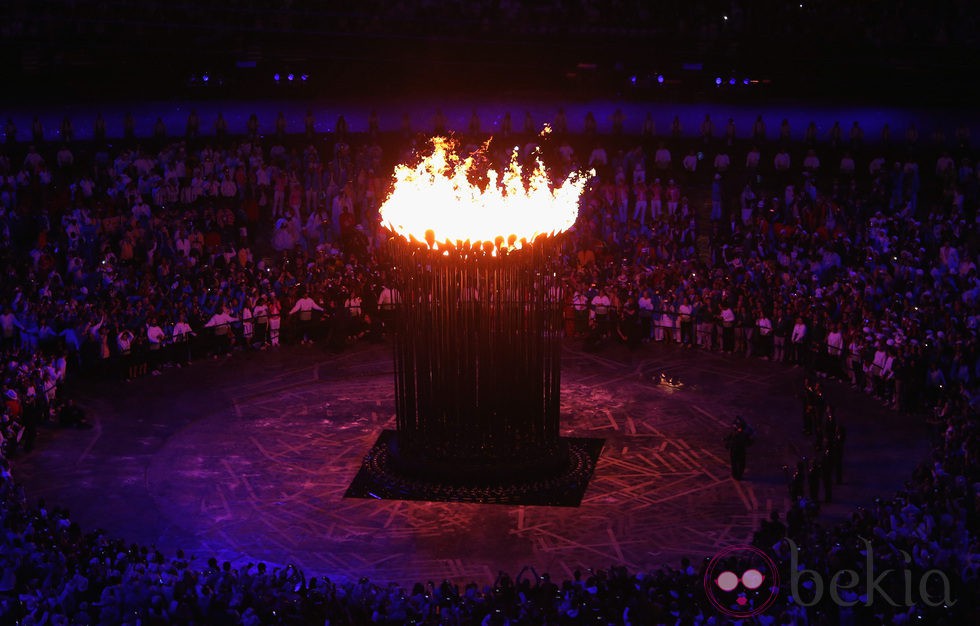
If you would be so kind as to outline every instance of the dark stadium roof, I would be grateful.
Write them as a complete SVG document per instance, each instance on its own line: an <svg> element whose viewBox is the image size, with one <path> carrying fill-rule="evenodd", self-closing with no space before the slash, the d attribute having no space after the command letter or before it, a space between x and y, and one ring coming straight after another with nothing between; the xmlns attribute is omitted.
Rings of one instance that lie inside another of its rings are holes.
<svg viewBox="0 0 980 626"><path fill-rule="evenodd" d="M789 95L922 96L933 85L963 84L972 91L972 63L980 46L975 5L965 0L925 3L885 0L819 2L723 0L558 0L544 1L498 0L371 0L318 2L313 0L141 0L9 0L0 10L0 57L8 83L31 88L25 96L89 97L116 93L136 96L170 94L199 85L207 73L211 89L223 88L239 95L259 95L274 72L308 74L311 88L324 93L339 88L378 92L417 90L420 84L466 90L541 87L575 91L624 87L632 78L664 73L695 87L703 82L691 72L766 78Z"/></svg>

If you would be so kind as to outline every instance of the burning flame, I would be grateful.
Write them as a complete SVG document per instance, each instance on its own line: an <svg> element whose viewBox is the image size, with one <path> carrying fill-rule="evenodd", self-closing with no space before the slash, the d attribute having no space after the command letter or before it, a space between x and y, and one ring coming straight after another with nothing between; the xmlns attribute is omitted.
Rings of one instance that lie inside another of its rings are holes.
<svg viewBox="0 0 980 626"><path fill-rule="evenodd" d="M471 183L467 176L475 169L474 157L461 160L447 139L433 138L434 151L416 166L398 165L395 170L393 190L380 209L382 220L389 230L406 238L429 242L430 247L438 248L438 242L445 242L451 248L454 242L493 242L502 239L513 247L520 247L522 240L533 242L538 236L551 235L567 230L575 223L578 213L578 201L588 177L574 172L559 186L552 189L543 165L539 159L526 187L516 147L506 170L501 174L491 169L486 172L488 183L485 190Z"/></svg>

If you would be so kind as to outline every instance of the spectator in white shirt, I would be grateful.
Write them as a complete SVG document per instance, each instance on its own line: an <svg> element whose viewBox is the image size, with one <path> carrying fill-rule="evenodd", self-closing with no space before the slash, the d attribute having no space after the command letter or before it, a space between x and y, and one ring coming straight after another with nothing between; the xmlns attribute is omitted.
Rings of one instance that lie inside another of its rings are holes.
<svg viewBox="0 0 980 626"><path fill-rule="evenodd" d="M727 353L732 353L734 350L734 327L736 316L731 306L725 305L720 312L720 318L722 329L721 335L722 337L722 350Z"/></svg>
<svg viewBox="0 0 980 626"><path fill-rule="evenodd" d="M147 321L146 328L146 336L150 353L148 359L150 368L152 369L153 375L159 375L158 367L161 361L161 349L166 336L164 332L155 319L152 318Z"/></svg>
<svg viewBox="0 0 980 626"><path fill-rule="evenodd" d="M887 354L885 350L883 341L879 338L872 360L867 369L868 378L866 392L871 392L877 388L881 375ZM879 333L878 337L882 337Z"/></svg>
<svg viewBox="0 0 980 626"><path fill-rule="evenodd" d="M802 363L804 356L805 343L807 336L807 326L801 317L797 317L791 333L791 360L794 364L798 365Z"/></svg>
<svg viewBox="0 0 980 626"><path fill-rule="evenodd" d="M713 165L716 171L720 173L725 173L729 169L731 160L729 156L726 152L722 151L715 156Z"/></svg>
<svg viewBox="0 0 980 626"><path fill-rule="evenodd" d="M833 377L840 377L842 373L842 361L844 354L844 338L839 324L834 324L831 328L826 337L827 359L825 370L827 374Z"/></svg>
<svg viewBox="0 0 980 626"><path fill-rule="evenodd" d="M166 336L163 330L156 321L151 319L147 322L146 333L150 350L158 350L161 348Z"/></svg>
<svg viewBox="0 0 980 626"><path fill-rule="evenodd" d="M661 170L666 170L670 168L672 158L670 152L662 142L656 151L654 160L656 167Z"/></svg>
<svg viewBox="0 0 980 626"><path fill-rule="evenodd" d="M694 150L690 150L683 160L682 163L684 170L690 174L694 174L696 172L698 161L697 155L695 154Z"/></svg>
<svg viewBox="0 0 980 626"><path fill-rule="evenodd" d="M235 197L237 193L237 186L233 178L233 176L230 172L226 171L220 183L220 195L224 198L229 200Z"/></svg>
<svg viewBox="0 0 980 626"><path fill-rule="evenodd" d="M592 298L591 303L592 310L591 311L594 321L596 331L600 337L605 337L609 331L609 311L611 304L611 300L605 288L603 288Z"/></svg>
<svg viewBox="0 0 980 626"><path fill-rule="evenodd" d="M649 341L652 331L653 310L654 306L649 289L646 289L637 301L638 311L641 327L641 335L644 342Z"/></svg>
<svg viewBox="0 0 980 626"><path fill-rule="evenodd" d="M678 307L678 321L675 336L677 341L688 347L692 346L694 342L693 323L692 317L693 309L689 301L685 298Z"/></svg>
<svg viewBox="0 0 980 626"><path fill-rule="evenodd" d="M775 155L773 164L775 171L782 173L786 172L790 169L791 163L790 154L783 148Z"/></svg>
<svg viewBox="0 0 980 626"><path fill-rule="evenodd" d="M809 149L803 161L803 166L804 170L812 173L820 169L820 161L814 149Z"/></svg>
<svg viewBox="0 0 980 626"><path fill-rule="evenodd" d="M772 343L772 323L770 318L761 309L757 311L756 329L757 331L757 353L764 359L768 359L771 353Z"/></svg>
<svg viewBox="0 0 980 626"><path fill-rule="evenodd" d="M189 324L188 325L186 314L181 313L177 322L175 323L171 333L172 358L179 366L191 363L190 344L190 338L196 335Z"/></svg>
<svg viewBox="0 0 980 626"><path fill-rule="evenodd" d="M301 344L308 345L313 343L311 334L312 316L313 311L323 312L324 309L319 305L308 295L306 294L299 298L289 312L290 316L297 315L299 322L299 334L301 334Z"/></svg>
<svg viewBox="0 0 980 626"><path fill-rule="evenodd" d="M894 401L893 397L894 381L894 373L895 351L893 340L889 339L887 342L887 351L882 365L880 381L882 386L880 394L885 401L891 405Z"/></svg>
<svg viewBox="0 0 980 626"><path fill-rule="evenodd" d="M608 156L605 148L597 144L590 154L588 165L592 168L596 168L598 171L604 169L608 163Z"/></svg>
<svg viewBox="0 0 980 626"><path fill-rule="evenodd" d="M215 341L215 348L214 357L217 358L218 352L223 350L226 351L231 347L232 336L231 329L231 324L239 319L231 316L227 307L223 307L220 311L212 315L210 319L206 322L205 327L213 329Z"/></svg>

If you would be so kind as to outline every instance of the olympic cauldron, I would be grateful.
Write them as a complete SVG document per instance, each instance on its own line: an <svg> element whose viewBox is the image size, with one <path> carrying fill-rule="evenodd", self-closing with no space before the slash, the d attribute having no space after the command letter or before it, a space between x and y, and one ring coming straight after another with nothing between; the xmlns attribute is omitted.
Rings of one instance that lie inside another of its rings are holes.
<svg viewBox="0 0 980 626"><path fill-rule="evenodd" d="M381 209L382 221L392 233L388 248L397 298L393 322L396 430L384 432L365 460L360 491L374 497L421 499L547 503L563 490L584 491L598 452L593 441L560 436L560 347L562 323L561 277L552 269L560 251L560 234L574 224L586 178L576 173L553 188L541 162L526 178L514 154L502 176L492 169L478 172L474 158L459 159L450 142L435 138L433 152L414 167L396 167L393 190ZM471 182L479 176L483 185Z"/></svg>

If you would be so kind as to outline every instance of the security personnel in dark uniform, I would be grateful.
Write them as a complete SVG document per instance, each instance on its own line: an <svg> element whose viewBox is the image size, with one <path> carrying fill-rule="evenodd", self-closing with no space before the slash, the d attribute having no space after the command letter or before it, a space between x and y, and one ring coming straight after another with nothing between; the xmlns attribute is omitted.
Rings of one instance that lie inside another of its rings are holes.
<svg viewBox="0 0 980 626"><path fill-rule="evenodd" d="M822 473L822 480L824 488L824 500L829 504L832 500L832 493L834 472L834 468L831 455L831 451L829 448L824 450L821 463Z"/></svg>
<svg viewBox="0 0 980 626"><path fill-rule="evenodd" d="M811 501L816 502L819 500L819 492L820 484L823 473L820 458L814 458L810 465L808 473L808 477L809 496Z"/></svg>
<svg viewBox="0 0 980 626"><path fill-rule="evenodd" d="M733 478L740 481L744 472L746 464L747 449L752 443L752 430L747 424L741 416L737 416L733 424L730 432L725 436L725 443L730 453L731 469Z"/></svg>
<svg viewBox="0 0 980 626"><path fill-rule="evenodd" d="M811 379L807 377L804 382L803 430L804 434L811 435L819 425L825 408L825 403L819 382Z"/></svg>
<svg viewBox="0 0 980 626"><path fill-rule="evenodd" d="M839 420L834 419L832 432L828 437L828 444L830 452L830 458L832 463L837 485L843 484L843 463L844 445L846 437L846 430Z"/></svg>
<svg viewBox="0 0 980 626"><path fill-rule="evenodd" d="M799 461L789 481L789 491L790 499L794 502L802 498L804 494L807 472L807 460L806 457Z"/></svg>

